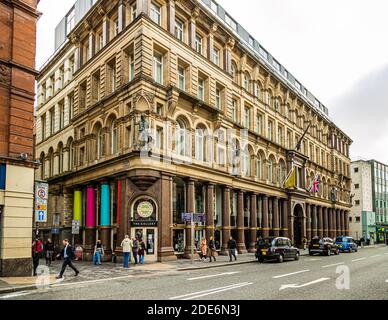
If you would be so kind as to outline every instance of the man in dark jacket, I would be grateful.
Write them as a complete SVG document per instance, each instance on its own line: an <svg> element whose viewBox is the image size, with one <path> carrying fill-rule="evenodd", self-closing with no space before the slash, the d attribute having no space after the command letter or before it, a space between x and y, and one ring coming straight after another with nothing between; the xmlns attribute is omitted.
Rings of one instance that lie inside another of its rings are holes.
<svg viewBox="0 0 388 320"><path fill-rule="evenodd" d="M227 246L229 253L230 262L232 262L232 257L234 257L235 261L237 261L236 252L237 248L237 244L233 237L230 237L229 242L228 240Z"/></svg>
<svg viewBox="0 0 388 320"><path fill-rule="evenodd" d="M68 239L64 239L63 242L64 247L61 252L57 257L62 256L64 259L60 273L60 274L55 278L60 279L62 278L67 266L68 266L74 270L75 274L75 276L78 276L79 272L72 263L71 259L74 257L74 253Z"/></svg>
<svg viewBox="0 0 388 320"><path fill-rule="evenodd" d="M33 267L33 276L37 276L37 269L39 265L39 260L42 254L43 250L43 244L41 240L37 237L32 244L32 249Z"/></svg>

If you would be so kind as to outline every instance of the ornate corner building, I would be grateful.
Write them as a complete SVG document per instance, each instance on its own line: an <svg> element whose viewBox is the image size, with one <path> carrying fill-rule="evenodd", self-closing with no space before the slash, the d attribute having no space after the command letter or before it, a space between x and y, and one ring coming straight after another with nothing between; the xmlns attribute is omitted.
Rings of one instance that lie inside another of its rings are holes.
<svg viewBox="0 0 388 320"><path fill-rule="evenodd" d="M182 219L182 213L204 213L206 220L195 225L195 239L214 236L219 250L224 250L230 235L236 239L241 252L252 251L257 236L289 236L298 244L315 236L334 236L349 233L350 190L351 186L349 150L352 140L333 123L326 107L322 104L216 2L187 0L79 1L56 28L56 53L42 69L38 78L38 101L36 131L36 157L42 163L36 174L37 178L46 180L50 183L49 223L40 227L48 237L54 227L60 232L55 241L65 237L71 238L71 224L74 219L80 222L80 233L74 236L74 242L84 246L86 254L90 255L96 239L101 239L108 252L120 251L119 245L125 235L141 235L147 243L147 260L163 261L186 256L191 250L191 228ZM282 184L293 165L297 169L295 188L286 191ZM319 191L313 195L307 189L316 176L319 180ZM294 146L302 139L299 150Z"/></svg>
<svg viewBox="0 0 388 320"><path fill-rule="evenodd" d="M34 161L33 144L35 85L35 78L38 73L35 69L36 25L39 14L36 9L38 1L24 1L0 0L0 277L15 276L30 276L32 272L31 254L34 190L34 177L36 165Z"/></svg>

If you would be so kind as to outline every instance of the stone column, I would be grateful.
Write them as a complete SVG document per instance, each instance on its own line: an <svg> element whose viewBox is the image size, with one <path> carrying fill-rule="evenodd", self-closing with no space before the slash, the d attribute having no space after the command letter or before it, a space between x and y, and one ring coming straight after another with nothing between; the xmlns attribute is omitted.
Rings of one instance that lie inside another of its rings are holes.
<svg viewBox="0 0 388 320"><path fill-rule="evenodd" d="M85 252L87 260L89 260L92 258L94 245L96 241L96 213L95 200L96 202L95 194L95 190L93 185L87 187L86 196L86 207L85 230ZM105 243L104 246L105 248Z"/></svg>
<svg viewBox="0 0 388 320"><path fill-rule="evenodd" d="M346 227L345 229L345 212L344 210L340 210L341 227L341 235L345 235L346 232L345 231Z"/></svg>
<svg viewBox="0 0 388 320"><path fill-rule="evenodd" d="M110 184L107 182L102 182L100 189L100 210L99 231L100 229L99 237L103 245L105 250L108 254L108 258L109 257L111 245L111 201Z"/></svg>
<svg viewBox="0 0 388 320"><path fill-rule="evenodd" d="M328 208L324 207L323 210L323 233L324 237L330 237L329 226L329 219Z"/></svg>
<svg viewBox="0 0 388 320"><path fill-rule="evenodd" d="M74 236L74 241L73 245L82 244L82 237L83 217L83 210L82 206L83 200L83 193L81 189L76 189L74 190L73 203L73 220L78 220L79 222L80 228L80 232L79 234Z"/></svg>
<svg viewBox="0 0 388 320"><path fill-rule="evenodd" d="M126 2L122 0L120 0L118 10L118 33L122 32L124 29L126 25Z"/></svg>
<svg viewBox="0 0 388 320"><path fill-rule="evenodd" d="M158 223L159 227L158 228L159 235L158 236L158 261L160 262L176 260L176 257L173 246L172 231L172 217L171 213L172 201L172 188L173 182L172 177L168 175L162 174L161 180L160 199L160 203Z"/></svg>
<svg viewBox="0 0 388 320"><path fill-rule="evenodd" d="M122 252L122 249L120 245L122 240L124 239L125 235L130 235L129 216L128 217L129 212L129 208L127 207L128 203L127 204L128 197L126 187L127 189L127 179L125 176L119 178L120 188L119 193L120 191L120 212L120 220L118 229L117 234L117 246L115 250L115 252Z"/></svg>
<svg viewBox="0 0 388 320"><path fill-rule="evenodd" d="M237 223L237 229L238 233L237 240L237 246L240 254L241 253L245 253L247 252L245 244L245 240L244 229L245 231L244 224L244 192L241 190L239 190L238 195L238 202Z"/></svg>
<svg viewBox="0 0 388 320"><path fill-rule="evenodd" d="M336 209L336 227L337 233L336 231L336 236L340 236L342 232L341 231L341 223L340 210L338 209Z"/></svg>
<svg viewBox="0 0 388 320"><path fill-rule="evenodd" d="M268 207L269 209L268 202L268 196L264 195L263 194L262 201L262 206L263 204L262 211L262 217L263 233L263 237L269 237L269 220Z"/></svg>
<svg viewBox="0 0 388 320"><path fill-rule="evenodd" d="M257 231L257 198L256 194L252 194L251 196L250 205L250 237L249 252L253 253L254 252L255 252L256 239Z"/></svg>
<svg viewBox="0 0 388 320"><path fill-rule="evenodd" d="M349 211L345 211L345 235L348 236L350 235L349 222Z"/></svg>
<svg viewBox="0 0 388 320"><path fill-rule="evenodd" d="M282 212L282 235L285 237L290 237L289 227L288 214L288 201L287 199L283 199L281 200Z"/></svg>
<svg viewBox="0 0 388 320"><path fill-rule="evenodd" d="M206 201L206 238L208 242L210 238L210 237L214 237L214 228L215 230L214 223L214 185L212 184L208 184L207 187L206 196L207 194Z"/></svg>
<svg viewBox="0 0 388 320"><path fill-rule="evenodd" d="M312 220L311 218L312 224L312 230L311 237L313 238L317 236L318 236L317 231L317 207L316 205L312 205L311 208L311 214Z"/></svg>
<svg viewBox="0 0 388 320"><path fill-rule="evenodd" d="M226 255L228 254L227 245L227 241L228 243L231 234L230 219L230 191L231 191L229 186L224 186L223 189L222 213L222 222L223 226L222 231L222 253Z"/></svg>
<svg viewBox="0 0 388 320"><path fill-rule="evenodd" d="M198 18L199 14L199 8L195 8L193 12L192 11L191 19L189 22L189 44L194 50L195 48L196 28L196 19Z"/></svg>
<svg viewBox="0 0 388 320"><path fill-rule="evenodd" d="M90 31L89 34L89 50L88 55L90 60L95 54L95 46L96 38L95 33L94 31Z"/></svg>
<svg viewBox="0 0 388 320"><path fill-rule="evenodd" d="M102 32L103 42L103 47L105 47L109 41L110 40L109 37L110 30L109 27L109 20L107 16L105 15L103 18Z"/></svg>
<svg viewBox="0 0 388 320"><path fill-rule="evenodd" d="M168 29L170 33L175 35L175 0L169 0L167 5L168 17Z"/></svg>
<svg viewBox="0 0 388 320"><path fill-rule="evenodd" d="M308 204L306 204L306 236L307 240L311 240L312 236L312 232L311 213L311 206Z"/></svg>
<svg viewBox="0 0 388 320"><path fill-rule="evenodd" d="M318 235L321 239L322 238L324 233L323 226L323 210L322 206L319 206L318 209Z"/></svg>
<svg viewBox="0 0 388 320"><path fill-rule="evenodd" d="M194 213L195 211L195 184L194 180L188 180L186 185L187 189L187 212L190 213ZM191 225L189 222L186 224L185 237L185 257L190 259L191 255L192 239ZM197 253L196 248L194 248L194 253L196 254Z"/></svg>
<svg viewBox="0 0 388 320"><path fill-rule="evenodd" d="M277 237L280 235L279 228L279 200L276 196L272 201L273 205L273 222L272 226L273 232L273 236Z"/></svg>
<svg viewBox="0 0 388 320"><path fill-rule="evenodd" d="M331 238L335 238L337 235L337 224L336 209L332 208L331 211L332 209L332 222L333 230L332 228L333 232L332 230L333 233L333 237Z"/></svg>

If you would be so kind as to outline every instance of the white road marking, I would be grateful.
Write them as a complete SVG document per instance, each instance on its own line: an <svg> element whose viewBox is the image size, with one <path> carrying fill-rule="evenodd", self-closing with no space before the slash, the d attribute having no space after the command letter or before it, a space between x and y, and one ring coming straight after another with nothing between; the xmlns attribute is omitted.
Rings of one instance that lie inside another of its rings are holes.
<svg viewBox="0 0 388 320"><path fill-rule="evenodd" d="M308 270L304 270L291 273L281 275L275 276L274 276L271 278L278 279L276 278L281 278L289 276L298 274L303 273L311 271L307 269Z"/></svg>
<svg viewBox="0 0 388 320"><path fill-rule="evenodd" d="M279 290L280 291L284 290L288 288L300 288L315 284L329 280L331 279L329 278L321 278L314 281L311 281L311 282L300 285L298 284L294 284L282 285Z"/></svg>
<svg viewBox="0 0 388 320"><path fill-rule="evenodd" d="M0 297L0 299L8 299L17 297L22 296L28 295L33 293L33 291L20 291L22 292L18 292L5 295Z"/></svg>
<svg viewBox="0 0 388 320"><path fill-rule="evenodd" d="M313 259L308 259L305 261L311 262L315 261L319 261L323 259L321 258L311 258Z"/></svg>
<svg viewBox="0 0 388 320"><path fill-rule="evenodd" d="M226 275L232 275L237 274L242 272L238 271L236 272L229 272L217 274L210 275L198 277L192 278L188 278L187 281L192 281L196 280L205 279L211 278L218 277Z"/></svg>
<svg viewBox="0 0 388 320"><path fill-rule="evenodd" d="M384 253L384 255L388 255L388 253Z"/></svg>
<svg viewBox="0 0 388 320"><path fill-rule="evenodd" d="M228 286L210 289L179 296L169 298L169 300L189 300L209 295L217 293L235 289L251 285L254 283L243 282L245 283L241 283Z"/></svg>
<svg viewBox="0 0 388 320"><path fill-rule="evenodd" d="M344 263L345 262L342 262L334 264L323 266L321 267L323 268L327 268L335 266L343 265Z"/></svg>
<svg viewBox="0 0 388 320"><path fill-rule="evenodd" d="M362 258L360 258L358 259L352 260L352 262L356 262L366 260L366 257Z"/></svg>
<svg viewBox="0 0 388 320"><path fill-rule="evenodd" d="M72 286L86 284L103 282L108 281L132 278L134 277L133 275L130 275L126 276L118 277L102 279L84 281L76 282L62 283L50 285L50 287L55 288L55 287Z"/></svg>
<svg viewBox="0 0 388 320"><path fill-rule="evenodd" d="M371 258L381 257L383 255L380 254L376 254L378 255L371 256Z"/></svg>

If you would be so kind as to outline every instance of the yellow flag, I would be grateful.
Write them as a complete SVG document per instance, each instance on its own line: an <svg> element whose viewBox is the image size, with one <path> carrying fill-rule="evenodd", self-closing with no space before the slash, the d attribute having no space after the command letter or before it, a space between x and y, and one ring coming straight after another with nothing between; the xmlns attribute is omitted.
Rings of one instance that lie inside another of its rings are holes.
<svg viewBox="0 0 388 320"><path fill-rule="evenodd" d="M292 167L291 171L286 179L284 183L284 187L287 189L291 189L296 188L297 180L297 175L296 167Z"/></svg>

